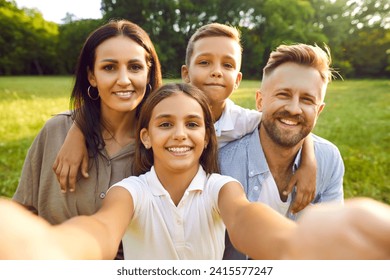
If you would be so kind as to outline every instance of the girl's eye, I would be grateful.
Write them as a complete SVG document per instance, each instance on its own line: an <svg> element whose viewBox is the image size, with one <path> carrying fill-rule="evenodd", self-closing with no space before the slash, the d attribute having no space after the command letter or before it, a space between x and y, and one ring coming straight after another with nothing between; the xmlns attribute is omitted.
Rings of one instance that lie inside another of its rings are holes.
<svg viewBox="0 0 390 280"><path fill-rule="evenodd" d="M171 126L172 125L168 122L162 122L164 123L160 123L158 126L158 127L167 128Z"/></svg>

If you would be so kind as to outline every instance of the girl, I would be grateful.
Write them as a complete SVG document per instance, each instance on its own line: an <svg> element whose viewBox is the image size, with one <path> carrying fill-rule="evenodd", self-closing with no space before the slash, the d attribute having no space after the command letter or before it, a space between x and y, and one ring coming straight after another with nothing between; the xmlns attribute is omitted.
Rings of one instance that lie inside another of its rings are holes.
<svg viewBox="0 0 390 280"><path fill-rule="evenodd" d="M162 81L160 63L153 45L146 32L136 24L124 20L108 22L96 30L87 38L80 54L76 70L75 82L71 96L72 112L57 115L47 122L31 146L24 164L20 182L13 199L28 208L52 224L59 224L74 216L93 214L99 209L109 186L131 175L131 168L134 152L135 131L139 110L145 97L155 88L161 87ZM74 121L85 136L89 155L94 159L89 169L89 179L81 178L77 181L78 191L65 196L61 192L60 185L51 167L62 144Z"/></svg>
<svg viewBox="0 0 390 280"><path fill-rule="evenodd" d="M232 178L214 173L218 169L216 159L217 144L211 115L206 98L200 90L188 84L169 84L160 88L150 95L141 109L136 138L135 174L143 174L124 179L110 188L101 208L93 215L75 217L58 226L53 226L6 201L0 201L0 258L33 258L110 259L115 255L117 247L123 237L125 259L222 259L225 224L235 247L253 258L285 259L296 258L390 258L390 207L370 200L349 201L344 208L324 204L306 212L298 224L282 216L267 206L259 203L249 203L240 184ZM18 250L18 246L23 246L23 250Z"/></svg>

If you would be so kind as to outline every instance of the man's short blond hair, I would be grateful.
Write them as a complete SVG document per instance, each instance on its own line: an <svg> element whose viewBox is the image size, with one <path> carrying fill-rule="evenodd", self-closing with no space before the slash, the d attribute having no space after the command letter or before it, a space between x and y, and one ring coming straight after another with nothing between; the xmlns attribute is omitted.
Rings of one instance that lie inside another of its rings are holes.
<svg viewBox="0 0 390 280"><path fill-rule="evenodd" d="M263 70L263 78L270 74L279 66L285 63L290 62L298 64L315 68L320 74L324 82L327 83L331 81L333 77L333 70L330 66L331 62L330 48L325 44L323 49L316 45L298 44L294 44L292 45L281 45L277 47L275 51L271 52L269 59L266 65Z"/></svg>

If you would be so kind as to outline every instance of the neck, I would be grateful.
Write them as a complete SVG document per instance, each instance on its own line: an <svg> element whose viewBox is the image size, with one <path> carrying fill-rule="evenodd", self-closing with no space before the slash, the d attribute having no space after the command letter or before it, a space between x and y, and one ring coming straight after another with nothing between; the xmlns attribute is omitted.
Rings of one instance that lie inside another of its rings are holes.
<svg viewBox="0 0 390 280"><path fill-rule="evenodd" d="M183 171L184 170L172 171L170 168L169 170L163 166L155 162L154 166L156 174L164 188L168 191L173 202L177 206L181 200L186 190L189 186L192 180L193 180L197 173L199 166L194 166L188 169Z"/></svg>
<svg viewBox="0 0 390 280"><path fill-rule="evenodd" d="M210 104L210 107L214 121L218 121L220 118L225 107L226 103L225 100L224 102L215 104Z"/></svg>
<svg viewBox="0 0 390 280"><path fill-rule="evenodd" d="M296 156L300 148L302 143L298 144L293 147L284 147L279 145L272 140L268 135L263 126L260 126L259 132L259 136L261 141L261 145L263 149L268 165L276 183L278 187L280 196L283 201L285 201L287 197L282 194L283 191L287 186L293 174L292 169L294 162Z"/></svg>
<svg viewBox="0 0 390 280"><path fill-rule="evenodd" d="M135 111L121 113L123 112L114 112L106 113L102 112L102 134L105 144L105 148L109 155L115 154L116 153L125 146L134 141L135 135L135 123L136 125Z"/></svg>

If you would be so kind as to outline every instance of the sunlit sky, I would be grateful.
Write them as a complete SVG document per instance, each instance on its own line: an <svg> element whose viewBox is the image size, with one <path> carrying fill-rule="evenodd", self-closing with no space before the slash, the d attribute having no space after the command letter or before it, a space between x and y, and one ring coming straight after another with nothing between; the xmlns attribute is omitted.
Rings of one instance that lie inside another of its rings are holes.
<svg viewBox="0 0 390 280"><path fill-rule="evenodd" d="M101 0L15 0L18 8L26 7L27 8L37 8L42 14L44 19L48 21L52 21L57 23L61 23L63 18L65 18L67 12L75 15L77 19L96 18L100 18L102 17L100 9L101 4Z"/></svg>

